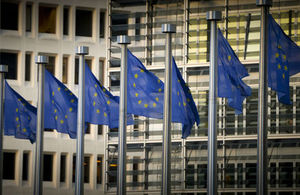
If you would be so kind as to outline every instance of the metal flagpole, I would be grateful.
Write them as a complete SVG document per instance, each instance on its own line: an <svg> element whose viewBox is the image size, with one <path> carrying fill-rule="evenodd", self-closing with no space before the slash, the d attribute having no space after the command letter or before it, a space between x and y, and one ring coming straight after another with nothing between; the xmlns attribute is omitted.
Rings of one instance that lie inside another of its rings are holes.
<svg viewBox="0 0 300 195"><path fill-rule="evenodd" d="M208 177L207 184L208 182L207 191L207 195L213 195L217 194L217 168L216 164L217 158L216 159L217 153L217 76L218 72L217 63L217 51L218 53L217 46L217 21L221 19L221 11L208 11L207 14L206 19L211 22L211 29L210 52L210 60L209 91L209 95L208 128L208 169L207 173Z"/></svg>
<svg viewBox="0 0 300 195"><path fill-rule="evenodd" d="M171 99L172 91L172 33L176 33L176 26L172 24L162 24L162 32L166 34L165 67L165 75L164 98L164 103L163 126L163 151L162 174L162 183L161 194L166 195L172 194L171 193L171 138L171 128L172 98Z"/></svg>
<svg viewBox="0 0 300 195"><path fill-rule="evenodd" d="M35 169L34 188L34 195L42 195L43 191L43 154L44 122L44 85L45 65L48 64L48 57L46 56L45 56L40 55L36 56L35 61L38 66L38 95L37 116L37 120L36 141L35 162Z"/></svg>
<svg viewBox="0 0 300 195"><path fill-rule="evenodd" d="M4 74L8 72L8 66L6 65L0 65L0 195L2 195L2 188L3 170L3 137L4 119L4 114L3 110L4 100Z"/></svg>
<svg viewBox="0 0 300 195"><path fill-rule="evenodd" d="M268 20L268 14L269 8L272 4L272 0L257 0L256 3L257 6L261 6L261 21L260 42L259 77L259 93L258 116L258 130L257 137L258 135L257 142L257 176L256 193L259 195L267 195L268 190L267 189L268 182L267 181L267 148L267 99L268 97L267 92L268 88L267 83L268 85L268 81L267 74L268 76L267 65L267 38L268 34L267 30Z"/></svg>
<svg viewBox="0 0 300 195"><path fill-rule="evenodd" d="M118 148L118 166L117 177L118 175L117 182L117 194L120 195L125 195L126 193L126 147L127 149L126 142L126 138L127 116L127 45L130 44L130 40L128 36L124 35L117 37L117 41L121 46L121 68L120 93L119 116L119 125Z"/></svg>
<svg viewBox="0 0 300 195"><path fill-rule="evenodd" d="M83 181L84 175L84 168L83 164L84 160L84 139L85 121L84 117L85 111L85 79L85 57L83 57L89 53L89 48L85 46L78 46L76 49L76 55L80 55L79 66L79 89L78 102L77 123L77 132L76 149L77 153L76 154L76 175L75 194L78 195L83 195L84 193L84 185Z"/></svg>

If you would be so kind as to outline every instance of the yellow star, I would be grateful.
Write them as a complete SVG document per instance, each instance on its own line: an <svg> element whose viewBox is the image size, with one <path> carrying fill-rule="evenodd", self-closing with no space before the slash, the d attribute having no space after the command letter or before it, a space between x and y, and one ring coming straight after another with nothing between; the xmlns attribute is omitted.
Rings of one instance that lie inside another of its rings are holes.
<svg viewBox="0 0 300 195"><path fill-rule="evenodd" d="M60 120L60 123L63 124L64 122L64 120Z"/></svg>
<svg viewBox="0 0 300 195"><path fill-rule="evenodd" d="M158 81L159 84L161 82L159 78Z"/></svg>
<svg viewBox="0 0 300 195"><path fill-rule="evenodd" d="M158 103L159 99L157 96L155 99Z"/></svg>
<svg viewBox="0 0 300 195"><path fill-rule="evenodd" d="M21 131L26 132L27 131L26 128L22 128L24 129Z"/></svg>
<svg viewBox="0 0 300 195"><path fill-rule="evenodd" d="M186 104L187 103L183 102L183 105L186 106Z"/></svg>
<svg viewBox="0 0 300 195"><path fill-rule="evenodd" d="M68 91L68 88L65 88L64 91Z"/></svg>
<svg viewBox="0 0 300 195"><path fill-rule="evenodd" d="M20 111L18 110L20 109L16 108L16 112Z"/></svg>
<svg viewBox="0 0 300 195"><path fill-rule="evenodd" d="M136 85L137 84L133 83L133 87L136 87Z"/></svg>
<svg viewBox="0 0 300 195"><path fill-rule="evenodd" d="M228 55L228 60L231 61L231 55Z"/></svg>
<svg viewBox="0 0 300 195"><path fill-rule="evenodd" d="M282 76L284 80L285 78L285 74L283 72Z"/></svg>
<svg viewBox="0 0 300 195"><path fill-rule="evenodd" d="M71 91L69 94L71 97L73 95Z"/></svg>
<svg viewBox="0 0 300 195"><path fill-rule="evenodd" d="M71 106L69 109L69 112L73 112L71 111L73 110Z"/></svg>
<svg viewBox="0 0 300 195"><path fill-rule="evenodd" d="M54 94L54 90L52 93L52 96L54 96L55 92Z"/></svg>
<svg viewBox="0 0 300 195"><path fill-rule="evenodd" d="M133 76L137 79L138 78L138 74L136 74Z"/></svg>
<svg viewBox="0 0 300 195"><path fill-rule="evenodd" d="M278 43L278 48L281 49L281 45L279 44Z"/></svg>
<svg viewBox="0 0 300 195"><path fill-rule="evenodd" d="M284 66L284 70L286 70L287 72L288 69L286 65Z"/></svg>
<svg viewBox="0 0 300 195"><path fill-rule="evenodd" d="M74 103L75 100L73 99L71 99L71 103Z"/></svg>
<svg viewBox="0 0 300 195"><path fill-rule="evenodd" d="M108 99L107 104L109 105L111 103Z"/></svg>
<svg viewBox="0 0 300 195"><path fill-rule="evenodd" d="M104 92L106 92L106 89L104 88L101 90Z"/></svg>
<svg viewBox="0 0 300 195"><path fill-rule="evenodd" d="M95 91L94 96L94 97L98 97L96 96L98 95Z"/></svg>
<svg viewBox="0 0 300 195"><path fill-rule="evenodd" d="M154 101L153 106L154 107L156 107L156 103Z"/></svg>
<svg viewBox="0 0 300 195"><path fill-rule="evenodd" d="M58 91L62 90L60 89L62 88L58 87Z"/></svg>
<svg viewBox="0 0 300 195"><path fill-rule="evenodd" d="M139 71L143 73L145 71L142 69Z"/></svg>
<svg viewBox="0 0 300 195"><path fill-rule="evenodd" d="M18 129L20 126L20 124L18 124L17 127Z"/></svg>
<svg viewBox="0 0 300 195"><path fill-rule="evenodd" d="M286 55L282 54L284 55L282 55L284 60L286 60Z"/></svg>
<svg viewBox="0 0 300 195"><path fill-rule="evenodd" d="M187 98L187 102L190 102L190 100L191 99Z"/></svg>
<svg viewBox="0 0 300 195"><path fill-rule="evenodd" d="M137 93L135 93L135 95L137 98L139 94Z"/></svg>
<svg viewBox="0 0 300 195"><path fill-rule="evenodd" d="M93 106L95 106L96 102L94 100L93 102Z"/></svg>
<svg viewBox="0 0 300 195"><path fill-rule="evenodd" d="M278 69L281 69L281 65L279 63L278 65Z"/></svg>
<svg viewBox="0 0 300 195"><path fill-rule="evenodd" d="M157 90L160 92L163 90L160 88Z"/></svg>
<svg viewBox="0 0 300 195"><path fill-rule="evenodd" d="M18 98L18 101L21 101L21 98Z"/></svg>
<svg viewBox="0 0 300 195"><path fill-rule="evenodd" d="M54 113L58 112L57 111L57 109L54 109Z"/></svg>
<svg viewBox="0 0 300 195"><path fill-rule="evenodd" d="M178 97L179 96L179 92L177 92Z"/></svg>
<svg viewBox="0 0 300 195"><path fill-rule="evenodd" d="M138 104L141 104L143 102L140 100L139 99Z"/></svg>
<svg viewBox="0 0 300 195"><path fill-rule="evenodd" d="M97 84L93 85L96 87L94 88L97 88Z"/></svg>
<svg viewBox="0 0 300 195"><path fill-rule="evenodd" d="M277 59L279 57L279 53L276 53L275 56Z"/></svg>
<svg viewBox="0 0 300 195"><path fill-rule="evenodd" d="M19 117L16 117L16 121L19 121Z"/></svg>
<svg viewBox="0 0 300 195"><path fill-rule="evenodd" d="M107 117L107 113L105 111L104 113L104 117Z"/></svg>
<svg viewBox="0 0 300 195"><path fill-rule="evenodd" d="M144 107L147 108L148 106L148 104L144 104Z"/></svg>
<svg viewBox="0 0 300 195"><path fill-rule="evenodd" d="M181 106L181 103L179 101L178 105Z"/></svg>
<svg viewBox="0 0 300 195"><path fill-rule="evenodd" d="M65 116L66 120L68 117L66 114Z"/></svg>
<svg viewBox="0 0 300 195"><path fill-rule="evenodd" d="M54 100L50 101L53 103L51 104L54 104Z"/></svg>
<svg viewBox="0 0 300 195"><path fill-rule="evenodd" d="M59 117L55 116L55 120L59 119L57 118Z"/></svg>
<svg viewBox="0 0 300 195"><path fill-rule="evenodd" d="M178 80L177 80L179 84L180 82L179 78Z"/></svg>
<svg viewBox="0 0 300 195"><path fill-rule="evenodd" d="M96 113L100 113L100 110L98 109L97 108Z"/></svg>

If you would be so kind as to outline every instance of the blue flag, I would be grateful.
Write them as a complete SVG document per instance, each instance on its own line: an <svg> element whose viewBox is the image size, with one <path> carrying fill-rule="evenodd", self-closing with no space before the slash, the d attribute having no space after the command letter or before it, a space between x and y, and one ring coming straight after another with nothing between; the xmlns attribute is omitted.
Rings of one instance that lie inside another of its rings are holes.
<svg viewBox="0 0 300 195"><path fill-rule="evenodd" d="M242 104L245 98L251 95L251 88L243 82L242 78L249 76L249 75L245 67L241 63L236 55L227 41L223 36L219 28L218 31L218 97L228 98L228 105L235 109L236 114L242 114Z"/></svg>
<svg viewBox="0 0 300 195"><path fill-rule="evenodd" d="M127 83L128 97L128 113L153 118L163 119L164 88L164 83L157 77L152 73L147 70L137 57L136 58L128 49L128 79ZM172 121L182 123L183 125L182 137L185 138L190 134L190 130L196 121L199 125L199 118L197 110L195 104L188 88L183 80L174 60L173 58L172 81Z"/></svg>
<svg viewBox="0 0 300 195"><path fill-rule="evenodd" d="M281 28L275 21L271 15L269 15L268 30L269 34L268 35L268 86L273 90L277 92L279 102L286 104L291 104L290 97L289 81L289 77L299 72L300 72L300 48L285 34Z"/></svg>
<svg viewBox="0 0 300 195"><path fill-rule="evenodd" d="M29 139L31 143L34 143L36 139L36 133L37 109L31 105L15 91L14 91L5 80L5 89L4 112L4 134L10 136L14 136L19 139Z"/></svg>
<svg viewBox="0 0 300 195"><path fill-rule="evenodd" d="M45 102L44 107L44 128L55 129L59 132L69 134L70 138L75 139L77 134L77 108L78 104L77 98L65 85L55 78L52 74L45 70L45 89L44 98Z"/></svg>
<svg viewBox="0 0 300 195"><path fill-rule="evenodd" d="M107 125L111 128L117 128L119 125L119 97L113 95L105 88L101 84L96 78L91 71L87 65L85 65L85 121L94 124ZM127 115L127 125L133 125L133 120L131 115Z"/></svg>
<svg viewBox="0 0 300 195"><path fill-rule="evenodd" d="M197 109L190 90L187 85L183 79L179 70L175 62L174 58L172 58L172 121L177 122L179 122L183 124L182 131L182 137L185 138L190 135L191 128L192 128L195 122L199 125L200 121Z"/></svg>

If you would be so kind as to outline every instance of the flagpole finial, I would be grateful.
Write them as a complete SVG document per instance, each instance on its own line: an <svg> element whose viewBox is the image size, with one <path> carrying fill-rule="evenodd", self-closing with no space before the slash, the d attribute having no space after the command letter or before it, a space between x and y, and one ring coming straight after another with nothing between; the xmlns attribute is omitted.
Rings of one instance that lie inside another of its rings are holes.
<svg viewBox="0 0 300 195"><path fill-rule="evenodd" d="M221 20L222 19L222 15L221 11L208 11L206 15L206 19L210 21L212 20L217 21Z"/></svg>
<svg viewBox="0 0 300 195"><path fill-rule="evenodd" d="M176 33L176 26L173 24L162 24L162 33Z"/></svg>
<svg viewBox="0 0 300 195"><path fill-rule="evenodd" d="M86 46L78 46L76 49L76 54L79 55L88 55L89 53L89 48Z"/></svg>
<svg viewBox="0 0 300 195"><path fill-rule="evenodd" d="M48 56L40 55L39 55L35 57L35 63L38 64L48 64L49 61Z"/></svg>
<svg viewBox="0 0 300 195"><path fill-rule="evenodd" d="M119 35L121 36L117 36L117 43L120 44L130 44L131 43L130 38L126 35Z"/></svg>
<svg viewBox="0 0 300 195"><path fill-rule="evenodd" d="M4 73L8 72L8 66L6 65L1 65L0 63L0 73Z"/></svg>
<svg viewBox="0 0 300 195"><path fill-rule="evenodd" d="M272 6L272 0L256 0L256 5L259 6Z"/></svg>

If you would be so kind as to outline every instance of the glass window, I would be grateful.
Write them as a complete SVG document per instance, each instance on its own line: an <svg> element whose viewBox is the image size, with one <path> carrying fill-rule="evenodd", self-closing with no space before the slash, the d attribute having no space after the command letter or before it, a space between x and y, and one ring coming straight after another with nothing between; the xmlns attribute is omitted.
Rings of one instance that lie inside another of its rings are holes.
<svg viewBox="0 0 300 195"><path fill-rule="evenodd" d="M53 181L53 154L44 154L43 165L43 181Z"/></svg>
<svg viewBox="0 0 300 195"><path fill-rule="evenodd" d="M1 5L1 29L10 30L18 30L18 22L19 6L17 3L11 2L3 2L2 0Z"/></svg>
<svg viewBox="0 0 300 195"><path fill-rule="evenodd" d="M296 90L296 132L299 133L300 133L300 87L297 87Z"/></svg>
<svg viewBox="0 0 300 195"><path fill-rule="evenodd" d="M194 176L195 172L195 168L193 167L196 165L191 164L189 165L187 165L186 172L186 188L189 189L194 189L195 181Z"/></svg>
<svg viewBox="0 0 300 195"><path fill-rule="evenodd" d="M257 132L257 119L258 101L258 90L253 88L252 89L252 93L250 97L247 97L246 112L246 134L248 135L252 134L256 134Z"/></svg>
<svg viewBox="0 0 300 195"><path fill-rule="evenodd" d="M15 178L15 173L16 153L14 152L3 152L3 179L10 180L14 180Z"/></svg>
<svg viewBox="0 0 300 195"><path fill-rule="evenodd" d="M282 187L292 187L293 185L293 163L291 162L286 162L282 163L279 163L279 186Z"/></svg>
<svg viewBox="0 0 300 195"><path fill-rule="evenodd" d="M69 9L70 11L69 7L64 7L63 12L63 35L69 35L69 12L70 14Z"/></svg>
<svg viewBox="0 0 300 195"><path fill-rule="evenodd" d="M24 181L28 181L29 164L29 154L28 152L24 152L23 154L22 169L22 180Z"/></svg>
<svg viewBox="0 0 300 195"><path fill-rule="evenodd" d="M76 36L81 36L92 37L92 33L93 15L91 10L86 10L76 9Z"/></svg>
<svg viewBox="0 0 300 195"><path fill-rule="evenodd" d="M79 58L75 58L75 84L78 84L79 82ZM89 66L90 70L92 66L92 60L90 59L85 59L85 63Z"/></svg>
<svg viewBox="0 0 300 195"><path fill-rule="evenodd" d="M296 162L296 187L300 187L300 162Z"/></svg>
<svg viewBox="0 0 300 195"><path fill-rule="evenodd" d="M91 130L91 126L90 123L86 123L86 127L85 134L90 134Z"/></svg>
<svg viewBox="0 0 300 195"><path fill-rule="evenodd" d="M238 163L237 166L237 186L238 188L242 188L243 186L243 165L242 163Z"/></svg>
<svg viewBox="0 0 300 195"><path fill-rule="evenodd" d="M235 177L234 179L235 169L234 165L236 164L229 164L225 165L225 187L228 188L233 188L235 183Z"/></svg>
<svg viewBox="0 0 300 195"><path fill-rule="evenodd" d="M56 7L52 7L43 5L40 5L39 8L39 33L48 33L55 34L56 32L56 14L57 10Z"/></svg>
<svg viewBox="0 0 300 195"><path fill-rule="evenodd" d="M120 72L111 72L110 75L110 86L115 89L118 89L120 86Z"/></svg>
<svg viewBox="0 0 300 195"><path fill-rule="evenodd" d="M62 78L62 82L65 84L67 84L68 80L68 70L69 58L68 56L64 56L63 59L63 67Z"/></svg>
<svg viewBox="0 0 300 195"><path fill-rule="evenodd" d="M16 53L4 52L0 52L0 63L3 64L8 65L8 73L5 74L5 78L8 79L17 80L18 62L18 54Z"/></svg>
<svg viewBox="0 0 300 195"><path fill-rule="evenodd" d="M226 135L234 135L235 133L235 110L232 108L228 106L228 102L225 107L226 107L225 124L226 124L225 128L226 132Z"/></svg>
<svg viewBox="0 0 300 195"><path fill-rule="evenodd" d="M60 182L66 182L66 170L67 172L66 166L66 162L67 164L66 160L66 156L67 158L66 154L61 154L60 159Z"/></svg>
<svg viewBox="0 0 300 195"><path fill-rule="evenodd" d="M26 53L25 58L25 81L30 81L31 73L31 56L33 56L29 53Z"/></svg>
<svg viewBox="0 0 300 195"><path fill-rule="evenodd" d="M141 28L141 17L137 16L135 19L135 37L136 35L135 40L138 41L140 40Z"/></svg>
<svg viewBox="0 0 300 195"><path fill-rule="evenodd" d="M198 164L197 169L197 186L198 190L200 188L206 188L207 186L207 164Z"/></svg>
<svg viewBox="0 0 300 195"><path fill-rule="evenodd" d="M276 187L276 163L270 163L270 187Z"/></svg>
<svg viewBox="0 0 300 195"><path fill-rule="evenodd" d="M100 11L100 22L99 29L100 27L99 32L100 38L104 38L105 36L105 11Z"/></svg>
<svg viewBox="0 0 300 195"><path fill-rule="evenodd" d="M45 65L45 67L51 74L55 75L55 61L56 57L54 56L47 56L49 57L49 61L48 64Z"/></svg>
<svg viewBox="0 0 300 195"><path fill-rule="evenodd" d="M112 20L112 36L125 35L129 34L128 33L128 14L125 14L120 13L116 14L113 14L111 18Z"/></svg>
<svg viewBox="0 0 300 195"><path fill-rule="evenodd" d="M245 169L246 175L246 188L255 188L256 186L256 163L246 163L246 171Z"/></svg>
<svg viewBox="0 0 300 195"><path fill-rule="evenodd" d="M32 30L32 4L30 3L26 3L26 32L31 32Z"/></svg>
<svg viewBox="0 0 300 195"><path fill-rule="evenodd" d="M138 186L138 158L133 158L133 163L132 167L133 166L132 170L133 170L132 182L133 186Z"/></svg>
<svg viewBox="0 0 300 195"><path fill-rule="evenodd" d="M102 171L103 167L102 169L103 165L103 158L102 156L98 156L97 159L97 184L102 184L102 175L103 169Z"/></svg>
<svg viewBox="0 0 300 195"><path fill-rule="evenodd" d="M276 92L275 91L271 91L269 92L271 97L270 96L271 100L271 101L269 105L270 109L270 132L272 133L276 133L276 97L277 99L276 94Z"/></svg>
<svg viewBox="0 0 300 195"><path fill-rule="evenodd" d="M103 133L103 125L98 125L98 135L102 135Z"/></svg>
<svg viewBox="0 0 300 195"><path fill-rule="evenodd" d="M116 187L117 181L117 159L115 158L111 158L110 156L110 160L108 162L108 187Z"/></svg>
<svg viewBox="0 0 300 195"><path fill-rule="evenodd" d="M280 103L279 104L279 133L284 133L282 134L289 133L293 133L293 105L287 105ZM291 87L290 90L290 97L293 97L293 91Z"/></svg>
<svg viewBox="0 0 300 195"><path fill-rule="evenodd" d="M104 75L105 69L104 71L105 65L105 59L99 59L99 75L98 79L103 86L104 84Z"/></svg>
<svg viewBox="0 0 300 195"><path fill-rule="evenodd" d="M84 159L84 183L89 183L90 181L90 158L89 156L85 156Z"/></svg>

